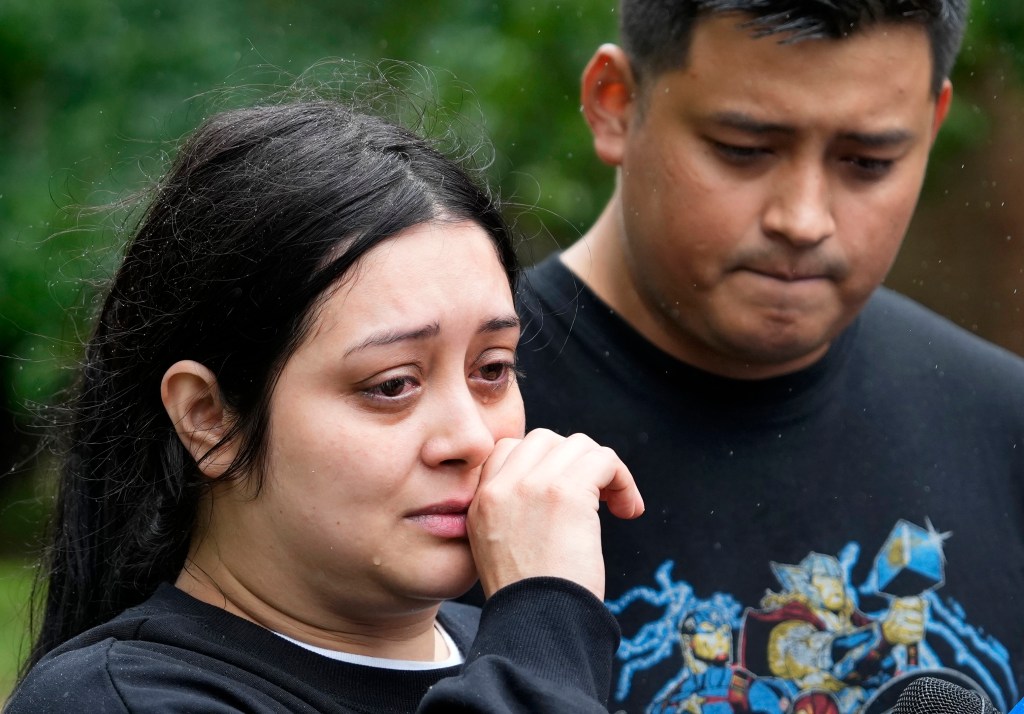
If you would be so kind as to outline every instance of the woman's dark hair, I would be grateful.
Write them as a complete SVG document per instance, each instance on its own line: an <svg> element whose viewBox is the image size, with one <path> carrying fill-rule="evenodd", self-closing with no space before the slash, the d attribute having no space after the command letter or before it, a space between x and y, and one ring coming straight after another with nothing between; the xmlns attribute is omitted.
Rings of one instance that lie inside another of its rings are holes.
<svg viewBox="0 0 1024 714"><path fill-rule="evenodd" d="M102 304L71 399L64 407L62 457L52 539L40 574L42 621L24 672L55 646L149 597L160 582L175 579L184 564L205 483L193 458L181 443L160 399L163 372L179 359L197 360L213 371L233 423L223 442L236 439L241 448L226 477L263 474L270 397L283 365L309 329L320 300L368 250L405 229L425 222L471 220L489 233L511 285L518 270L510 232L493 200L461 167L414 133L335 101L302 101L218 113L203 123L184 144L141 217Z"/></svg>
<svg viewBox="0 0 1024 714"><path fill-rule="evenodd" d="M960 48L967 21L968 0L620 0L620 37L637 77L642 82L667 70L685 66L694 26L701 17L714 14L735 13L748 16L750 29L754 35L788 34L787 41L821 38L839 39L881 22L917 22L925 28L929 37L933 61L932 92L937 95L944 80L948 77Z"/></svg>

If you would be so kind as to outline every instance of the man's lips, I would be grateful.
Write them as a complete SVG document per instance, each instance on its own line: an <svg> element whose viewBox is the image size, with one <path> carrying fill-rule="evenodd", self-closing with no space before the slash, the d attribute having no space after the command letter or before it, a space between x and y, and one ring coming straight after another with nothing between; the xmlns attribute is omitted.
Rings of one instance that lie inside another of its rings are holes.
<svg viewBox="0 0 1024 714"><path fill-rule="evenodd" d="M840 281L848 274L849 266L841 256L829 251L821 250L811 250L803 252L775 251L766 250L762 251L751 251L736 255L730 267L733 272L744 272L783 282L794 282L820 280Z"/></svg>
<svg viewBox="0 0 1024 714"><path fill-rule="evenodd" d="M794 282L831 279L829 273L825 271L817 269L783 269L771 267L745 266L741 266L738 270L751 273L776 280L786 282Z"/></svg>

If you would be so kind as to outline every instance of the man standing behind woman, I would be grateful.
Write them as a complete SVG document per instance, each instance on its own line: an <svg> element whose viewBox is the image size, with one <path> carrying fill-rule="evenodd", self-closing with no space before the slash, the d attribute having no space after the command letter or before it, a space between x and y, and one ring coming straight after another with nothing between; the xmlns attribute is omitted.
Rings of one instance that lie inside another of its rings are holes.
<svg viewBox="0 0 1024 714"><path fill-rule="evenodd" d="M611 703L628 711L882 711L909 679L928 672L986 692L1002 710L1020 698L1024 662L1024 362L880 286L900 247L918 199L931 147L953 101L949 76L966 24L966 0L621 0L621 46L601 45L582 74L582 105L599 159L616 168L616 189L596 222L578 243L527 272L520 294L524 331L520 352L528 426L587 433L617 450L642 488L651 511L635 528L604 523L608 602L623 628Z"/></svg>

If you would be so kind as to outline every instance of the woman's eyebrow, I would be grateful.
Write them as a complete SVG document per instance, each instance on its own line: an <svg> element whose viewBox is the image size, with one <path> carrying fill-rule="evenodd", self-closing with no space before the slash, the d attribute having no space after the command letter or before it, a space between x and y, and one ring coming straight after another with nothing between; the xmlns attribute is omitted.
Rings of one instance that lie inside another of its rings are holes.
<svg viewBox="0 0 1024 714"><path fill-rule="evenodd" d="M492 318L483 322L478 330L479 333L491 332L495 332L511 328L516 328L520 327L521 323L518 317L514 313L508 315Z"/></svg>
<svg viewBox="0 0 1024 714"><path fill-rule="evenodd" d="M382 330L374 333L358 344L345 351L344 356L348 356L355 352L372 347L385 346L405 341L426 339L437 336L442 331L439 322L434 322L417 328L402 330ZM478 329L478 333L496 332L520 326L520 320L514 313L485 320Z"/></svg>
<svg viewBox="0 0 1024 714"><path fill-rule="evenodd" d="M438 335L441 329L439 323L435 322L424 326L407 330L383 330L372 334L359 344L350 348L343 354L346 357L357 351L371 347L384 346L408 340L421 340Z"/></svg>

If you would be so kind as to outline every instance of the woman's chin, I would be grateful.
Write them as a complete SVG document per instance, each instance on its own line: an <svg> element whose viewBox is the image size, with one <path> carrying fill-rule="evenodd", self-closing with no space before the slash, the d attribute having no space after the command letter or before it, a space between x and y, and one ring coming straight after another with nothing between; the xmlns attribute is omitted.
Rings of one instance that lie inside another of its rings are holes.
<svg viewBox="0 0 1024 714"><path fill-rule="evenodd" d="M421 582L425 597L440 600L449 600L459 597L469 591L478 580L477 571L471 556L467 551L467 556L463 559L446 559L445 563L436 563L436 567L431 568L429 572L425 572Z"/></svg>

